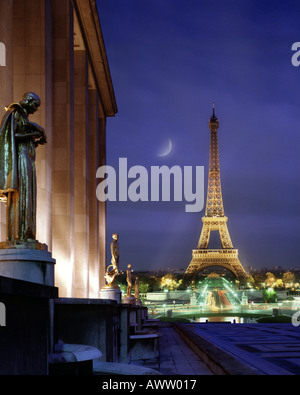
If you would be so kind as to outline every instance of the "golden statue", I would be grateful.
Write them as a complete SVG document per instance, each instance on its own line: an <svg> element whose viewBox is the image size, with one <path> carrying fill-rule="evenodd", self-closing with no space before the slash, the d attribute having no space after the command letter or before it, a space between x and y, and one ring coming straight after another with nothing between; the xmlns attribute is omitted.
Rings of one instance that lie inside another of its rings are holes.
<svg viewBox="0 0 300 395"><path fill-rule="evenodd" d="M127 276L126 281L127 279L127 295L126 295L127 297L131 296L132 284L132 274L131 274L133 270L131 270L131 264L128 264L127 270L126 272Z"/></svg>
<svg viewBox="0 0 300 395"><path fill-rule="evenodd" d="M108 266L106 270L105 276L106 284L107 282L106 288L112 288L117 287L113 285L113 284L115 280L116 276L122 273L119 269L119 246L118 241L119 235L115 233L112 236L113 240L111 243L111 257L112 255L111 261L111 265Z"/></svg>
<svg viewBox="0 0 300 395"><path fill-rule="evenodd" d="M137 301L140 297L139 286L139 280L137 276L135 278L135 297Z"/></svg>

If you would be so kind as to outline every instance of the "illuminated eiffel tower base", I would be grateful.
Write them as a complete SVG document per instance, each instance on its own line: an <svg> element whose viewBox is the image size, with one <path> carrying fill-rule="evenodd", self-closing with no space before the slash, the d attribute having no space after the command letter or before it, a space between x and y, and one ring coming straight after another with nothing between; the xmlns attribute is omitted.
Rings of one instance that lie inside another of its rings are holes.
<svg viewBox="0 0 300 395"><path fill-rule="evenodd" d="M192 259L185 273L185 278L192 280L196 278L200 271L206 268L214 266L220 266L225 268L232 272L238 280L245 279L248 275L242 265L238 257L238 250L233 248L227 225L227 218L224 214L224 210L221 189L220 172L218 146L218 139L217 134L219 123L213 106L213 114L209 122L209 126L211 134L210 145L209 173L207 199L205 216L202 219L203 225L199 241L196 249L192 253ZM219 231L222 249L208 249L210 237L212 231Z"/></svg>

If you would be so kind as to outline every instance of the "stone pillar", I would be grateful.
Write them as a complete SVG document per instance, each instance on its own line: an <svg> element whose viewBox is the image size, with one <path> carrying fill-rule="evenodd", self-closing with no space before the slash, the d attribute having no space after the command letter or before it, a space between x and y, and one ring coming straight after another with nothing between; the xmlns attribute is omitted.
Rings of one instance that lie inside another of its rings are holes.
<svg viewBox="0 0 300 395"><path fill-rule="evenodd" d="M47 244L51 246L51 200L52 186L51 179L52 165L51 161L52 153L52 134L51 95L51 87L52 81L51 74L51 49L46 51L46 45L51 48L51 0L29 0L25 2L20 0L1 2L1 27L6 26L4 38L9 40L6 44L8 51L5 81L1 87L7 105L13 102L19 102L26 92L33 91L41 97L42 105L34 116L30 117L30 121L36 122L45 127L48 137L48 144L38 147L36 160L37 182L37 238L43 243L33 242L9 242L0 243L0 265L1 275L9 277L47 285L54 285L54 267L55 261L48 250ZM2 240L6 239L2 225ZM4 211L2 206L0 211Z"/></svg>
<svg viewBox="0 0 300 395"><path fill-rule="evenodd" d="M0 114L1 120L5 113L5 106L8 106L13 100L13 4L11 0L2 0L1 3L0 34L0 38L1 42L5 45L6 61L6 67L0 67ZM0 206L0 241L6 241L6 210L4 202Z"/></svg>
<svg viewBox="0 0 300 395"><path fill-rule="evenodd" d="M87 56L85 50L75 50L74 55L74 97L75 103L74 110L74 221L74 251L75 297L82 298L87 298L89 295L89 221L88 210L89 202L87 173L88 174L88 128L88 77Z"/></svg>
<svg viewBox="0 0 300 395"><path fill-rule="evenodd" d="M13 55L14 59L13 66L13 101L20 101L25 92L32 91L40 96L42 104L37 113L29 119L36 122L45 128L48 140L48 145L39 146L36 152L37 190L37 240L47 244L51 249L52 239L51 224L52 206L52 128L51 101L52 68L51 55L51 0L32 0L22 1L16 0L12 2L13 4Z"/></svg>
<svg viewBox="0 0 300 395"><path fill-rule="evenodd" d="M97 147L98 141L97 139L99 126L98 117L98 96L96 91L97 90L90 86L88 93L89 97L88 122L88 144L90 148L88 155L88 169L89 188L88 192L89 196L89 298L98 298L99 294L99 268L99 239L98 216L98 201L96 196L97 178L96 180L97 162ZM89 79L92 79L91 74Z"/></svg>
<svg viewBox="0 0 300 395"><path fill-rule="evenodd" d="M105 283L104 275L106 268L106 202L98 202L98 216L99 238L99 270L100 288L104 287ZM98 140L99 154L98 167L106 165L106 119L99 117L99 135ZM97 181L100 182L100 180Z"/></svg>
<svg viewBox="0 0 300 395"><path fill-rule="evenodd" d="M129 331L130 325L130 308L123 306L124 307L120 307L120 342L119 361L120 363L124 363L128 364L130 361L130 335Z"/></svg>
<svg viewBox="0 0 300 395"><path fill-rule="evenodd" d="M67 0L52 0L52 4L53 76L53 158L53 192L52 196L53 214L52 218L53 236L52 250L57 262L55 272L56 284L59 288L59 296L73 297L74 241L73 235L74 231L74 86L73 82L74 76L73 19L73 12L71 2Z"/></svg>

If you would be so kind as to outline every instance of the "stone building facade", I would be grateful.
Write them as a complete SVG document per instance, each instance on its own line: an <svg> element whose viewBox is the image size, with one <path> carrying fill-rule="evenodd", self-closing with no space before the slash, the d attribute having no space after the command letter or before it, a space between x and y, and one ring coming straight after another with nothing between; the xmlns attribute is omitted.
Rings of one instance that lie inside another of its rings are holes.
<svg viewBox="0 0 300 395"><path fill-rule="evenodd" d="M65 297L88 298L98 297L99 290L104 284L106 248L106 218L105 203L98 202L96 195L96 169L106 163L106 129L107 117L112 117L118 112L96 4L96 0L0 0L1 11L0 26L0 41L6 45L6 67L0 67L0 117L4 115L5 111L4 107L15 101L20 101L25 92L32 91L40 96L42 104L37 113L29 119L45 127L48 143L38 148L36 161L38 193L37 200L37 238L41 243L46 243L56 261L55 270L55 284L59 289L59 296ZM0 204L0 240L4 241L6 237L6 222L5 205Z"/></svg>

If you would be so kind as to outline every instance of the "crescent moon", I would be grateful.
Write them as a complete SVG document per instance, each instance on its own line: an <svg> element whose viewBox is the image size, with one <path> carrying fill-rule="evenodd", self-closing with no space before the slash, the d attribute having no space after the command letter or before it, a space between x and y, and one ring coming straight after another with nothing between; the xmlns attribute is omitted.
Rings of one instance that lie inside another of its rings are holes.
<svg viewBox="0 0 300 395"><path fill-rule="evenodd" d="M168 144L168 145L166 149L165 149L161 152L157 154L157 156L162 157L166 156L171 152L173 145L171 140L169 137Z"/></svg>

